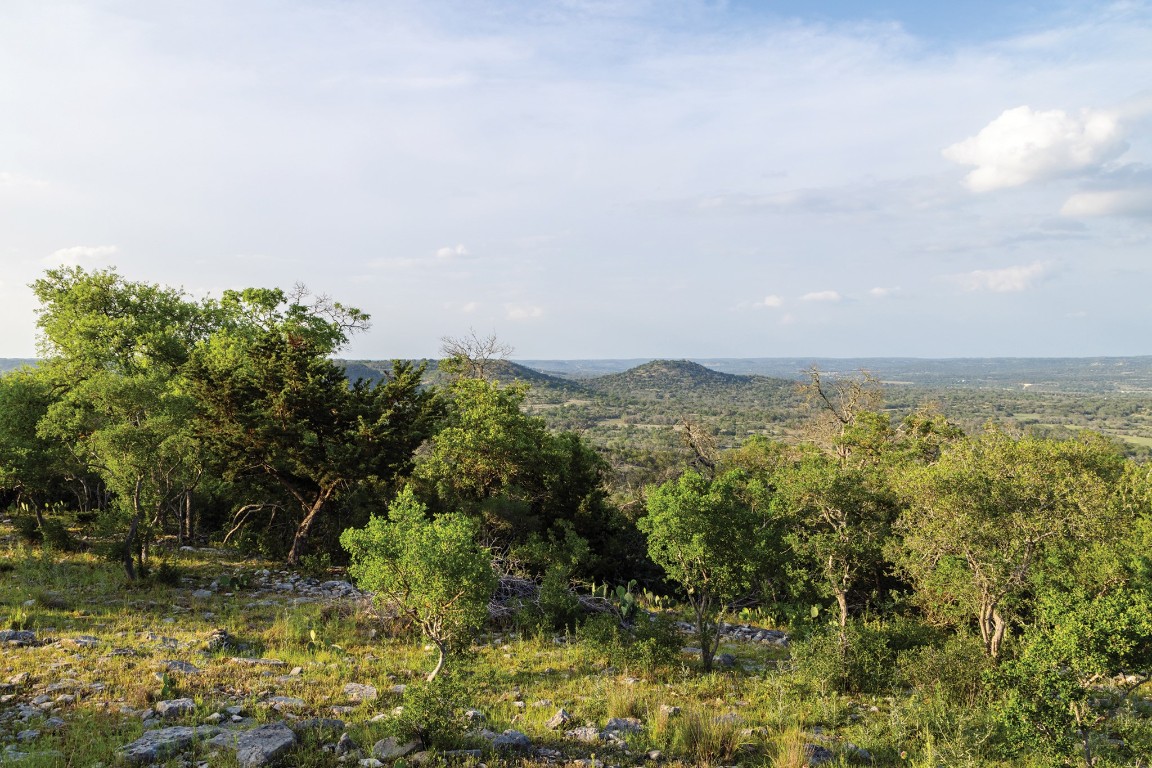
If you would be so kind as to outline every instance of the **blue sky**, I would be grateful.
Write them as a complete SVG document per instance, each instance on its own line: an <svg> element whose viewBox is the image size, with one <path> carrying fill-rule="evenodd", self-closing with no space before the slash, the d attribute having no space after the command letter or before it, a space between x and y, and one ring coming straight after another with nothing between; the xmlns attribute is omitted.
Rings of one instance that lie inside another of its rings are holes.
<svg viewBox="0 0 1152 768"><path fill-rule="evenodd" d="M299 283L370 312L375 325L346 351L358 357L434 356L442 336L495 332L526 358L685 356L1057 356L1151 354L1152 286L1152 6L1143 1L1084 3L775 2L680 0L401 1L381 0L204 0L200 2L7 0L0 16L0 357L35 353L34 302L26 285L52 265L116 266L126 277L181 286L196 296L252 285Z"/></svg>

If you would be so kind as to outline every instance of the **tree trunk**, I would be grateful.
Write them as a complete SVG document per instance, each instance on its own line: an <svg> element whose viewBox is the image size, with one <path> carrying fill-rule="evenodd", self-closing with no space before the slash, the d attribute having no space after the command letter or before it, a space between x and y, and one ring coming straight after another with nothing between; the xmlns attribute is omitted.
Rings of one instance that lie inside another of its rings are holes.
<svg viewBox="0 0 1152 768"><path fill-rule="evenodd" d="M331 486L321 490L314 502L305 509L305 517L298 526L295 533L292 546L287 558L288 565L294 566L298 565L303 554L313 523L334 491L336 486Z"/></svg>
<svg viewBox="0 0 1152 768"><path fill-rule="evenodd" d="M440 640L434 639L433 640L439 654L437 663L433 670L426 676L426 682L432 682L444 666L446 654L446 648L444 642Z"/></svg>
<svg viewBox="0 0 1152 768"><path fill-rule="evenodd" d="M697 633L701 648L701 658L703 670L707 672L712 671L714 658L719 644L719 625L713 625L709 618L711 600L706 597L702 597L693 604L697 619Z"/></svg>
<svg viewBox="0 0 1152 768"><path fill-rule="evenodd" d="M994 607L991 612L993 621L991 640L989 647L990 654L992 658L998 658L1007 627L1006 622L998 610Z"/></svg>
<svg viewBox="0 0 1152 768"><path fill-rule="evenodd" d="M839 641L842 654L847 650L848 640L846 629L848 615L847 594L843 589L834 588L835 595L839 609Z"/></svg>
<svg viewBox="0 0 1152 768"><path fill-rule="evenodd" d="M137 547L137 535L142 513L140 508L139 497L142 480L137 478L132 500L133 514L128 533L123 545L122 561L127 576L130 581L136 581L138 576L134 561Z"/></svg>

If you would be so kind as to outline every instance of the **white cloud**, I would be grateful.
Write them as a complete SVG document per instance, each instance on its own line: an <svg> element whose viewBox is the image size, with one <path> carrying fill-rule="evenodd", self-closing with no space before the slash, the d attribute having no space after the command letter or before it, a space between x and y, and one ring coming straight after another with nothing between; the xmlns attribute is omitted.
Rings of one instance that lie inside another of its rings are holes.
<svg viewBox="0 0 1152 768"><path fill-rule="evenodd" d="M984 192L1023 185L1029 182L1098 169L1102 164L1121 155L1128 148L1120 121L1115 114L1084 109L1077 117L1061 110L1035 111L1026 105L1005 111L975 135L942 150L944 157L958 164L977 166L965 178L968 188L975 192Z"/></svg>
<svg viewBox="0 0 1152 768"><path fill-rule="evenodd" d="M1006 292L1020 292L1030 288L1050 271L1049 266L1041 261L1026 265L1019 265L996 270L977 270L952 276L955 281L966 291Z"/></svg>
<svg viewBox="0 0 1152 768"><path fill-rule="evenodd" d="M84 262L101 261L117 253L119 249L115 246L76 246L57 250L43 260L46 263L71 266L78 265Z"/></svg>
<svg viewBox="0 0 1152 768"><path fill-rule="evenodd" d="M754 306L758 307L773 308L780 308L783 304L783 300L778 295L767 295L760 301L756 302Z"/></svg>
<svg viewBox="0 0 1152 768"><path fill-rule="evenodd" d="M444 260L455 258L462 258L468 256L469 252L463 244L439 248L435 253L436 258Z"/></svg>
<svg viewBox="0 0 1152 768"><path fill-rule="evenodd" d="M506 319L513 321L523 321L537 319L543 316L544 312L542 307L534 305L505 305Z"/></svg>
<svg viewBox="0 0 1152 768"><path fill-rule="evenodd" d="M877 286L869 290L869 295L875 298L884 298L889 296L899 290L898 288L889 288Z"/></svg>
<svg viewBox="0 0 1152 768"><path fill-rule="evenodd" d="M1061 215L1075 218L1105 216L1152 216L1152 189L1124 189L1114 190L1082 192L1073 195L1066 201L1061 209Z"/></svg>
<svg viewBox="0 0 1152 768"><path fill-rule="evenodd" d="M801 297L801 301L814 302L838 302L842 300L842 296L837 291L831 290L812 292L806 294Z"/></svg>

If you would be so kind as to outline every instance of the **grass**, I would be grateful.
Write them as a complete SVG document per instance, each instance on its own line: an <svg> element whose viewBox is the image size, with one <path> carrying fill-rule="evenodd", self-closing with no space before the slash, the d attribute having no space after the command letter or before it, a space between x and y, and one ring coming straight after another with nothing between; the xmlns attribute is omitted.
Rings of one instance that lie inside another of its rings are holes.
<svg viewBox="0 0 1152 768"><path fill-rule="evenodd" d="M15 748L38 756L21 763L28 766L117 765L116 750L145 731L141 713L162 698L191 697L197 705L193 715L162 724L197 724L236 705L257 722L296 716L342 717L354 741L367 748L399 727L390 714L405 699L390 690L394 684L417 686L436 655L412 635L389 637L368 607L349 603L305 602L290 593L270 591L259 573L278 566L226 552L170 552L166 559L181 574L180 586L126 583L118 567L83 553L45 553L8 537L0 540L0 615L57 642L35 648L8 648L0 651L0 683L26 673L28 680L3 689L14 698L0 706L0 742L14 745L21 730L40 727L42 735ZM812 683L775 670L786 652L771 645L727 644L721 649L738 657L737 669L704 673L688 655L647 675L612 667L586 644L496 632L483 636L454 667L465 691L458 705L483 711L489 730L517 729L529 735L536 746L561 751L565 760L594 757L610 765L653 765L647 754L657 749L668 767L741 765L797 767L809 764L811 744L831 747L838 765L863 764L846 745L850 742L868 750L878 766L996 765L971 746L979 743L979 718L966 720L922 697L816 695ZM644 726L639 733L624 736L624 746L580 743L546 726L560 707L573 717L567 729L587 724L602 728L611 717L637 718ZM56 710L68 725L57 730L42 729L44 718L14 721L14 705L29 703L36 695L71 695ZM292 766L336 766L335 757L320 748L336 736L307 738L291 759ZM377 701L354 704L342 692L349 682L374 684L381 693ZM191 595L224 575L243 586L202 599ZM243 647L208 651L204 642L214 629L223 629ZM304 710L286 715L269 708L272 695L303 699ZM532 757L485 755L486 765L546 765ZM267 657L284 663L278 667L237 664L234 656ZM201 670L197 675L167 670L169 661L187 661ZM228 751L219 756L195 755L225 768L236 764ZM458 734L456 744L476 743Z"/></svg>

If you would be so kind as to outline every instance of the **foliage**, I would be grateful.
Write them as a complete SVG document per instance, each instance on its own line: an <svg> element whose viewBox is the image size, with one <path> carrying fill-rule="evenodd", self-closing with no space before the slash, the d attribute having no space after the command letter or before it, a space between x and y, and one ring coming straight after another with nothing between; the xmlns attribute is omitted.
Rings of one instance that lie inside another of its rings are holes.
<svg viewBox="0 0 1152 768"><path fill-rule="evenodd" d="M751 587L754 577L764 558L764 544L756 533L763 520L740 495L746 478L742 472L730 471L712 480L689 471L676 480L648 490L647 517L639 519L638 525L648 538L648 553L652 560L663 568L668 578L680 586L693 610L704 669L710 671L719 640L718 620L727 603Z"/></svg>
<svg viewBox="0 0 1152 768"><path fill-rule="evenodd" d="M652 674L656 669L674 663L681 653L681 639L673 621L665 614L641 614L633 623L623 624L614 613L602 613L591 617L579 628L578 639L596 655L607 660L609 664L620 669L648 674Z"/></svg>
<svg viewBox="0 0 1152 768"><path fill-rule="evenodd" d="M373 476L391 481L408 469L414 449L430 434L436 413L434 395L420 388L422 368L398 361L383 382L373 385L363 381L348 384L342 369L327 358L347 340L348 333L366 326L368 316L320 297L308 305L302 292L289 297L279 290L251 290L225 293L220 306L225 319L221 330L196 348L187 372L190 387L204 411L196 426L199 436L210 446L228 477L263 477L290 500L297 512L288 562L295 563L304 555L313 527L344 490Z"/></svg>
<svg viewBox="0 0 1152 768"><path fill-rule="evenodd" d="M915 585L927 587L919 595L931 605L940 601L962 605L974 614L989 656L998 656L1015 602L1024 596L1032 572L1048 550L1062 542L1088 543L1107 534L1115 514L1109 487L1122 475L1123 461L1100 440L1049 441L1027 436L1015 438L991 426L981 436L954 443L936 463L908 470L902 491L908 507L898 523L903 550L899 565Z"/></svg>
<svg viewBox="0 0 1152 768"><path fill-rule="evenodd" d="M404 489L389 507L388 519L373 517L365 529L347 529L341 537L341 544L351 555L350 573L360 586L375 593L382 606L395 610L415 623L439 651L439 660L427 679L433 680L444 664L447 653L467 643L487 618L487 606L496 585L488 551L475 543L477 528L473 520L459 514L445 513L432 520L426 519L426 507L417 501L410 489Z"/></svg>

